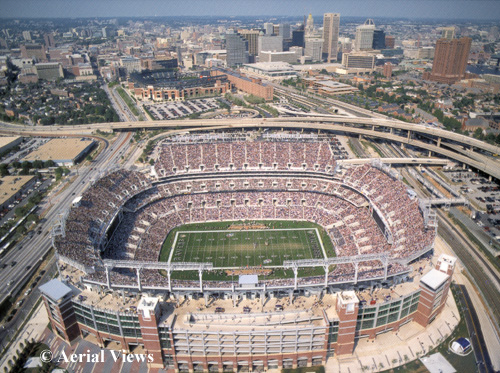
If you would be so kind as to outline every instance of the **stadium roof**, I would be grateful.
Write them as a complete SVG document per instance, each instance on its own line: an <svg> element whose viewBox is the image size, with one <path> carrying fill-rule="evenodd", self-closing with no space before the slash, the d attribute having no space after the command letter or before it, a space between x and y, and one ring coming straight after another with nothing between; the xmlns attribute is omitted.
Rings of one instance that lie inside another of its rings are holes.
<svg viewBox="0 0 500 373"><path fill-rule="evenodd" d="M39 287L40 292L41 292L53 300L57 301L61 299L68 294L72 292L72 289L59 280L53 278L52 280L44 284Z"/></svg>

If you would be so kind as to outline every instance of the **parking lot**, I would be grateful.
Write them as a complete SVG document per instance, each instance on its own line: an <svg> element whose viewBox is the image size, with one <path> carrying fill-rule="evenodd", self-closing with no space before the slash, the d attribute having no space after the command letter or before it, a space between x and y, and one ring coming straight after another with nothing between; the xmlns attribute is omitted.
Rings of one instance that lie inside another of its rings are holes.
<svg viewBox="0 0 500 373"><path fill-rule="evenodd" d="M185 117L193 114L206 112L212 110L219 108L219 104L215 98L207 98L203 99L198 99L186 101L155 103L144 103L144 106L152 115L155 120L175 119Z"/></svg>
<svg viewBox="0 0 500 373"><path fill-rule="evenodd" d="M481 211L475 214L474 221L493 239L500 242L500 187L497 183L488 181L486 177L481 176L474 172L466 170L445 172L445 175L457 189L471 201L473 202L473 206L480 207Z"/></svg>

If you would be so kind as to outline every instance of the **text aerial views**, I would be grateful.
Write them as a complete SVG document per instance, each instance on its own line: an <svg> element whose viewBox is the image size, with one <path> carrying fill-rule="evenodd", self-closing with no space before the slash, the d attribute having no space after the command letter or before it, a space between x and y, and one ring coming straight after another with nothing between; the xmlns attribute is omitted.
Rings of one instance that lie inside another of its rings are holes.
<svg viewBox="0 0 500 373"><path fill-rule="evenodd" d="M347 372L500 372L500 7L495 0L337 0L211 0L160 1L102 0L2 0L0 19L0 347L0 372L140 373L214 372L326 373Z"/></svg>

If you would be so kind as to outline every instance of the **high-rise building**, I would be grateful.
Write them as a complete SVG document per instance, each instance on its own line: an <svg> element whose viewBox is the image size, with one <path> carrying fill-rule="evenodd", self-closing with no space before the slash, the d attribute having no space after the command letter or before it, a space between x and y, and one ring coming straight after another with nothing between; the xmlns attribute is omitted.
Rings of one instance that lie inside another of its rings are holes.
<svg viewBox="0 0 500 373"><path fill-rule="evenodd" d="M225 35L227 55L226 60L227 66L235 66L244 64L248 62L249 53L248 52L248 41L241 35L233 30L229 30Z"/></svg>
<svg viewBox="0 0 500 373"><path fill-rule="evenodd" d="M338 43L339 35L340 13L325 13L323 20L323 38L324 42L323 47L323 56L326 56L326 62L337 61Z"/></svg>
<svg viewBox="0 0 500 373"><path fill-rule="evenodd" d="M283 38L280 36L269 36L260 34L258 40L258 54L260 55L262 51L267 51L282 52L283 50Z"/></svg>
<svg viewBox="0 0 500 373"><path fill-rule="evenodd" d="M309 14L305 26L305 35L308 36L312 36L314 32L314 21L312 15L313 14Z"/></svg>
<svg viewBox="0 0 500 373"><path fill-rule="evenodd" d="M274 31L274 27L273 23L264 23L264 30L266 35L272 35Z"/></svg>
<svg viewBox="0 0 500 373"><path fill-rule="evenodd" d="M392 74L392 63L390 62L385 62L384 67L383 73L384 77L389 78L387 79L391 78Z"/></svg>
<svg viewBox="0 0 500 373"><path fill-rule="evenodd" d="M305 36L305 32L303 28L299 29L292 32L292 46L304 47Z"/></svg>
<svg viewBox="0 0 500 373"><path fill-rule="evenodd" d="M359 26L356 28L355 43L354 49L357 51L362 51L371 50L373 46L373 40L375 28L375 25L372 19L367 19L364 24Z"/></svg>
<svg viewBox="0 0 500 373"><path fill-rule="evenodd" d="M442 38L450 40L454 39L455 35L455 27L453 26L449 27L442 27L441 30L442 34L441 35Z"/></svg>
<svg viewBox="0 0 500 373"><path fill-rule="evenodd" d="M386 35L385 38L385 44L387 49L394 49L395 47L395 37L390 35Z"/></svg>
<svg viewBox="0 0 500 373"><path fill-rule="evenodd" d="M320 61L322 58L322 53L323 49L324 41L323 39L315 38L308 38L305 42L305 46L304 55L307 56L311 57L313 62L316 61Z"/></svg>
<svg viewBox="0 0 500 373"><path fill-rule="evenodd" d="M465 76L465 71L471 46L471 39L467 37L462 37L464 38L450 40L442 38L437 41L435 51L433 65L431 74L424 77L437 82L448 84L452 84L464 78Z"/></svg>
<svg viewBox="0 0 500 373"><path fill-rule="evenodd" d="M237 31L240 35L248 41L248 51L250 56L254 56L258 55L258 40L260 32L259 30L247 30L241 29Z"/></svg>
<svg viewBox="0 0 500 373"><path fill-rule="evenodd" d="M375 49L379 50L387 48L386 47L385 37L385 32L382 30L376 30L378 29L374 30L372 48Z"/></svg>
<svg viewBox="0 0 500 373"><path fill-rule="evenodd" d="M286 23L281 23L283 24L279 24L279 36L282 36L284 40L285 39L291 39L290 24Z"/></svg>

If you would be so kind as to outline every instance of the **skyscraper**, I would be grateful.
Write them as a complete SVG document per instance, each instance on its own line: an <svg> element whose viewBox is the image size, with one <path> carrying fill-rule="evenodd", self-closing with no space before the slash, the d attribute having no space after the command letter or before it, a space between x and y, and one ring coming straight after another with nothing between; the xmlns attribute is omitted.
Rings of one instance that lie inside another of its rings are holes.
<svg viewBox="0 0 500 373"><path fill-rule="evenodd" d="M303 27L302 27L297 30L294 30L292 33L292 44L290 45L295 46L304 47L304 40L305 40L304 36L305 32Z"/></svg>
<svg viewBox="0 0 500 373"><path fill-rule="evenodd" d="M279 24L279 36L282 36L284 40L285 39L289 39L291 38L290 25L291 24L285 23L281 23L283 24Z"/></svg>
<svg viewBox="0 0 500 373"><path fill-rule="evenodd" d="M372 49L385 49L386 45L385 38L386 38L385 33L383 30L374 30L373 39Z"/></svg>
<svg viewBox="0 0 500 373"><path fill-rule="evenodd" d="M312 36L314 32L314 21L311 13L309 15L306 22L305 29L305 35L308 36Z"/></svg>
<svg viewBox="0 0 500 373"><path fill-rule="evenodd" d="M323 39L311 38L307 38L305 42L305 46L304 55L311 57L313 62L318 61L320 61L322 57L322 50L324 42L324 40Z"/></svg>
<svg viewBox="0 0 500 373"><path fill-rule="evenodd" d="M373 40L375 28L375 25L372 19L367 19L363 25L356 27L355 44L355 51L362 51L371 50L373 47Z"/></svg>
<svg viewBox="0 0 500 373"><path fill-rule="evenodd" d="M264 28L266 36L267 35L272 35L274 31L274 27L273 23L264 23Z"/></svg>
<svg viewBox="0 0 500 373"><path fill-rule="evenodd" d="M339 34L340 13L325 13L323 20L323 38L324 42L323 47L323 54L327 62L337 61L338 44Z"/></svg>
<svg viewBox="0 0 500 373"><path fill-rule="evenodd" d="M464 38L450 40L442 38L436 42L436 46L432 70L431 74L427 76L430 80L447 84L452 84L464 78L465 76L465 71L471 46L471 39L467 37L462 37Z"/></svg>
<svg viewBox="0 0 500 373"><path fill-rule="evenodd" d="M225 36L226 42L227 57L226 60L227 66L235 66L244 64L248 62L248 41L241 35L233 30L228 30Z"/></svg>
<svg viewBox="0 0 500 373"><path fill-rule="evenodd" d="M240 35L248 41L248 49L249 55L254 56L258 55L258 40L260 32L259 30L247 30L241 29L237 31Z"/></svg>

